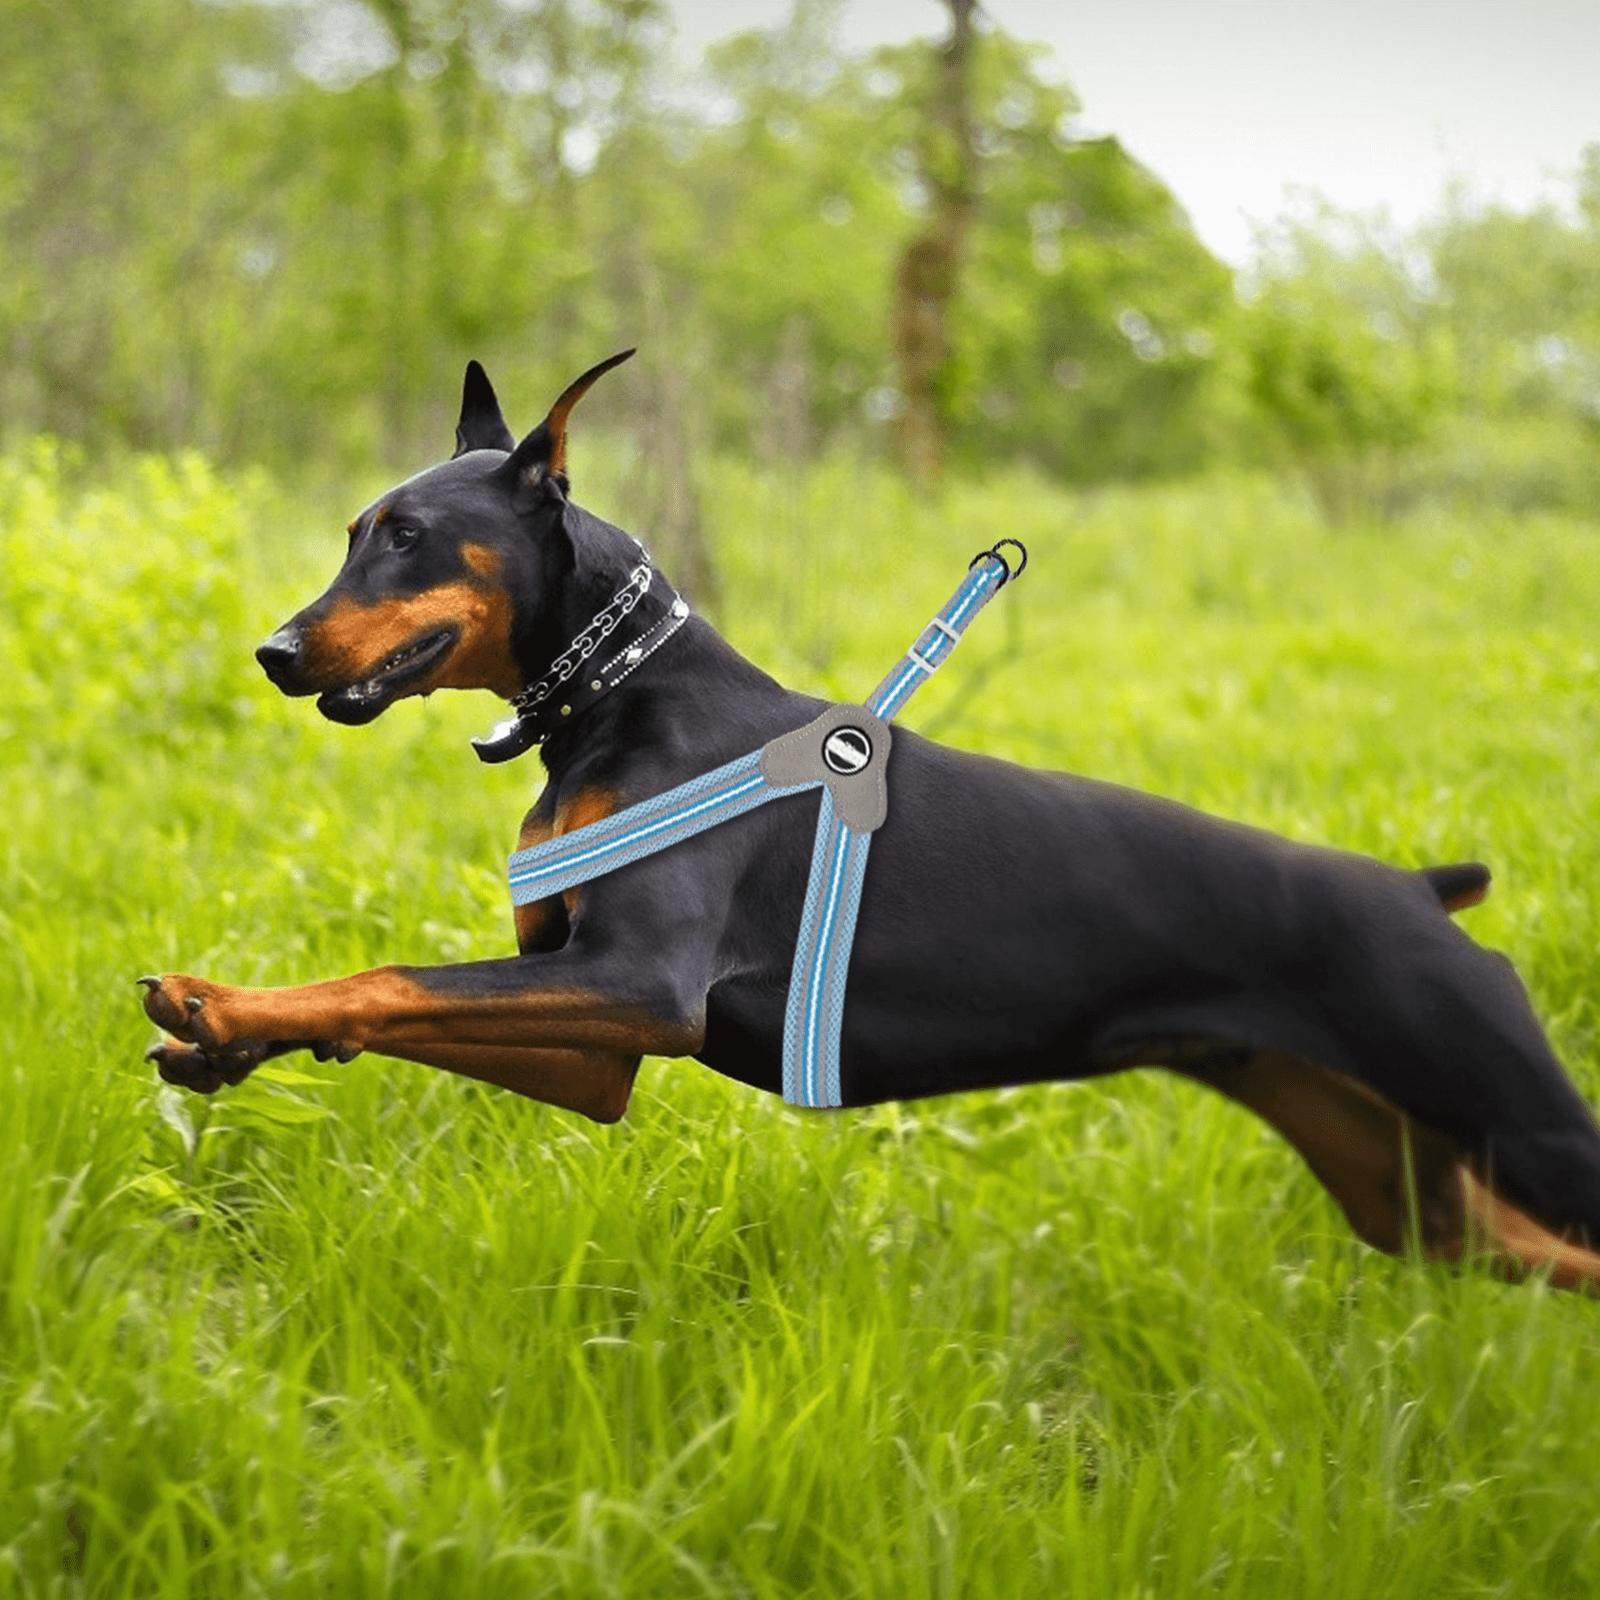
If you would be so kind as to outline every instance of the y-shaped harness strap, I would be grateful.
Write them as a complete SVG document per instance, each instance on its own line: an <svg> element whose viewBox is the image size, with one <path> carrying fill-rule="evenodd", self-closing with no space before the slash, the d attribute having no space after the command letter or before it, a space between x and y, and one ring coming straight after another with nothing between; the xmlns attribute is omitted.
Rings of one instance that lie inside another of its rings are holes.
<svg viewBox="0 0 1600 1600"><path fill-rule="evenodd" d="M1007 538L975 557L956 592L862 706L832 705L813 722L723 766L594 823L513 854L508 863L512 901L520 905L553 896L664 849L782 796L822 788L813 856L792 969L785 1017L783 1099L808 1108L841 1106L840 1043L847 974L871 836L887 816L888 723L951 653L968 624L1007 581L1024 570L1028 555L1018 541ZM999 551L1013 545L1021 557L1014 571Z"/></svg>

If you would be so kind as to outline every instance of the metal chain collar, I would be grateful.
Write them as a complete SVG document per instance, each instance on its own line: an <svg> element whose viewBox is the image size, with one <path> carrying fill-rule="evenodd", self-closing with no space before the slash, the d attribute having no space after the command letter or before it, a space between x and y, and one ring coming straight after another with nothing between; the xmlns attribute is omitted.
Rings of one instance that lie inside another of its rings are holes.
<svg viewBox="0 0 1600 1600"><path fill-rule="evenodd" d="M640 546L641 561L631 572L625 584L554 660L545 674L513 698L511 703L519 715L530 714L571 678L585 662L594 655L604 641L642 600L651 587L654 569L647 552Z"/></svg>

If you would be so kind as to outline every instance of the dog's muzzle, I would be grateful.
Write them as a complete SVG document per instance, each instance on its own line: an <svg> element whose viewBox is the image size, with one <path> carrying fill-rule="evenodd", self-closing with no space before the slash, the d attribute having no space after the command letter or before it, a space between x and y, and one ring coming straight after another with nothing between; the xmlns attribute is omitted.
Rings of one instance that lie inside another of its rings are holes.
<svg viewBox="0 0 1600 1600"><path fill-rule="evenodd" d="M300 631L291 625L286 625L275 632L256 649L255 656L269 680L284 693L305 692L300 683L300 674L304 652L304 638Z"/></svg>

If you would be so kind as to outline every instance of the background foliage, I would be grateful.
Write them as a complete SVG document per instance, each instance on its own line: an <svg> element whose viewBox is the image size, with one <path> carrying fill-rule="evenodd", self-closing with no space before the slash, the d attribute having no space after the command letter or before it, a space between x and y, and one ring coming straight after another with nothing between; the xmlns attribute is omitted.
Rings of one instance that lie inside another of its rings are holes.
<svg viewBox="0 0 1600 1600"><path fill-rule="evenodd" d="M155 0L137 7L10 0L7 23L27 45L0 64L0 416L12 433L42 430L305 469L354 459L410 469L444 437L464 356L477 354L512 393L543 398L562 375L625 343L643 344L648 371L613 402L618 416L685 470L711 447L755 448L769 463L804 459L831 444L879 453L904 402L892 336L896 269L943 181L938 62L922 42L854 56L838 47L830 0L799 0L787 26L725 39L691 82L670 69L670 13L660 0ZM1074 482L1181 473L1204 461L1284 458L1304 470L1331 517L1386 510L1423 492L1504 493L1523 505L1593 502L1600 435L1600 151L1575 152L1570 206L1518 214L1448 201L1411 237L1313 207L1277 234L1243 283L1206 252L1163 184L1110 138L1079 134L1076 99L1055 61L980 18L968 69L975 212L954 289L952 349L936 392L954 465L1022 461Z"/></svg>

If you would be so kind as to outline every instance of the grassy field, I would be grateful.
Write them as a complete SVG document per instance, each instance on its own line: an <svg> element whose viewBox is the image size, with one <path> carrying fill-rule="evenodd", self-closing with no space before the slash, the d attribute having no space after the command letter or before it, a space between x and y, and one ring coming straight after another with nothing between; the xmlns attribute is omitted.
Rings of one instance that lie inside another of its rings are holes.
<svg viewBox="0 0 1600 1600"><path fill-rule="evenodd" d="M1159 1074L829 1117L798 1115L686 1063L647 1066L627 1121L610 1131L430 1071L367 1057L343 1069L296 1060L208 1103L153 1082L133 975L172 968L237 982L301 981L391 960L448 961L510 948L500 869L537 768L482 769L463 740L492 719L487 699L406 703L369 730L336 729L267 690L250 647L330 575L362 489L322 507L182 461L95 468L42 447L0 463L0 1093L0 1594L126 1596L1156 1596L1557 1596L1600 1589L1600 1445L1587 1388L1600 1372L1600 1307L1578 1298L1381 1258L1360 1247L1288 1149L1240 1111ZM792 482L722 470L716 513L730 634L792 680L840 697L866 691L980 545L1005 532L1028 540L1035 563L907 719L962 744L1130 782L1235 816L1408 864L1481 855L1497 868L1497 891L1467 926L1517 959L1574 1073L1599 1097L1600 524L1457 515L1332 536L1271 484L1241 481L1079 498L1017 477L928 499L839 463ZM621 462L579 497L606 514L626 508Z"/></svg>

